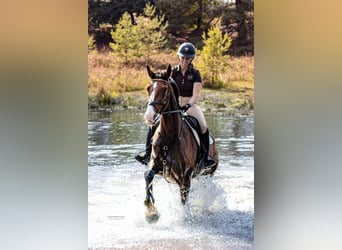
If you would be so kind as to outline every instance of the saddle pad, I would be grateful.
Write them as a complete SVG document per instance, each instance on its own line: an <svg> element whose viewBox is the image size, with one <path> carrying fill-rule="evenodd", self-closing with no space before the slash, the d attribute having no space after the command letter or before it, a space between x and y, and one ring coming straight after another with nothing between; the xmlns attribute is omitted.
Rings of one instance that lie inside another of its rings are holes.
<svg viewBox="0 0 342 250"><path fill-rule="evenodd" d="M192 116L187 115L183 117L186 119L184 119L187 124L190 128L195 138L198 145L199 147L200 145L200 136L199 138L200 129L199 124L196 118Z"/></svg>

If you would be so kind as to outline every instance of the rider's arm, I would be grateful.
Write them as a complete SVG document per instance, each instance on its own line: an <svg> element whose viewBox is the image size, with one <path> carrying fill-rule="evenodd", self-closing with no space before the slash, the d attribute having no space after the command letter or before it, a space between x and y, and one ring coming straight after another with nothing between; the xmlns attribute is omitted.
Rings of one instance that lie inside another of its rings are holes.
<svg viewBox="0 0 342 250"><path fill-rule="evenodd" d="M191 106L193 104L197 104L197 101L198 103L201 87L201 82L195 82L193 86L193 91L192 96L189 102Z"/></svg>

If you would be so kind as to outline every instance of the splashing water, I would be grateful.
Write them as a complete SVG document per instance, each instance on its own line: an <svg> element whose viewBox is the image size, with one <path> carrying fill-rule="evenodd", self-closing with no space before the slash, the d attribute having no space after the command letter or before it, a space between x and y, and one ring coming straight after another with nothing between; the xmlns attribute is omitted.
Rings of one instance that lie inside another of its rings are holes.
<svg viewBox="0 0 342 250"><path fill-rule="evenodd" d="M154 180L154 194L158 211L161 215L157 223L150 224L145 219L145 209L143 202L145 195L145 182L142 174L148 168L134 161L134 155L142 149L144 144L135 144L138 140L126 138L125 144L113 142L112 129L116 131L115 139L119 136L117 132L119 129L112 125L112 116L107 119L89 121L88 170L88 243L89 249L253 249L254 233L254 170L253 163L254 139L253 134L237 137L219 135L216 139L220 157L220 163L218 169L213 177L200 177L192 180L188 203L185 206L181 205L178 185L167 183L161 176L156 176ZM140 122L122 123L115 122L128 129L136 130ZM245 126L253 125L250 118L241 123ZM236 153L235 155L225 153L226 148L230 153L233 146ZM94 137L98 132L102 139L95 142ZM141 131L142 137L139 141L144 142L144 131ZM133 131L122 131L125 136ZM107 132L107 136L102 135Z"/></svg>

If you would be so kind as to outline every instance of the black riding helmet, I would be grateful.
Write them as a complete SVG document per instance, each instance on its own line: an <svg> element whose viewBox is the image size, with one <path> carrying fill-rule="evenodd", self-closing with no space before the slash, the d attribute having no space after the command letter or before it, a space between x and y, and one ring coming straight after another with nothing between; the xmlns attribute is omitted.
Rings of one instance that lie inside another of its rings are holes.
<svg viewBox="0 0 342 250"><path fill-rule="evenodd" d="M186 42L182 44L181 44L177 52L177 55L182 56L188 58L194 58L196 55L196 51L195 53L196 48L195 47L192 43Z"/></svg>

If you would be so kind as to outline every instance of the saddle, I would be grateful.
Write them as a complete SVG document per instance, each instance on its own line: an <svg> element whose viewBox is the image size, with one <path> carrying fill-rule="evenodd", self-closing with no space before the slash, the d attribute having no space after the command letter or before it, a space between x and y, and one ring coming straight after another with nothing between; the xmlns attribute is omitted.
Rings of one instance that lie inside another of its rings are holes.
<svg viewBox="0 0 342 250"><path fill-rule="evenodd" d="M189 127L191 129L192 133L195 138L198 145L199 147L201 144L201 131L200 126L198 120L194 117L190 115L184 114L183 113L183 117L186 123Z"/></svg>
<svg viewBox="0 0 342 250"><path fill-rule="evenodd" d="M199 153L198 153L196 162L199 163L202 159L204 155L206 150L204 147L200 125L197 119L193 116L187 114L182 113L182 116L185 122L185 123L190 129L192 133L192 134L196 141L199 148ZM157 128L159 124L159 117L157 117L154 127L155 128ZM211 136L209 136L209 144L212 144L213 142ZM151 133L154 134L154 131Z"/></svg>
<svg viewBox="0 0 342 250"><path fill-rule="evenodd" d="M205 153L206 149L204 148L204 144L202 141L202 135L199 123L197 119L191 115L183 114L183 119L184 117L185 122L191 130L194 137L200 150L197 156L197 163L198 163L202 160L203 156Z"/></svg>

